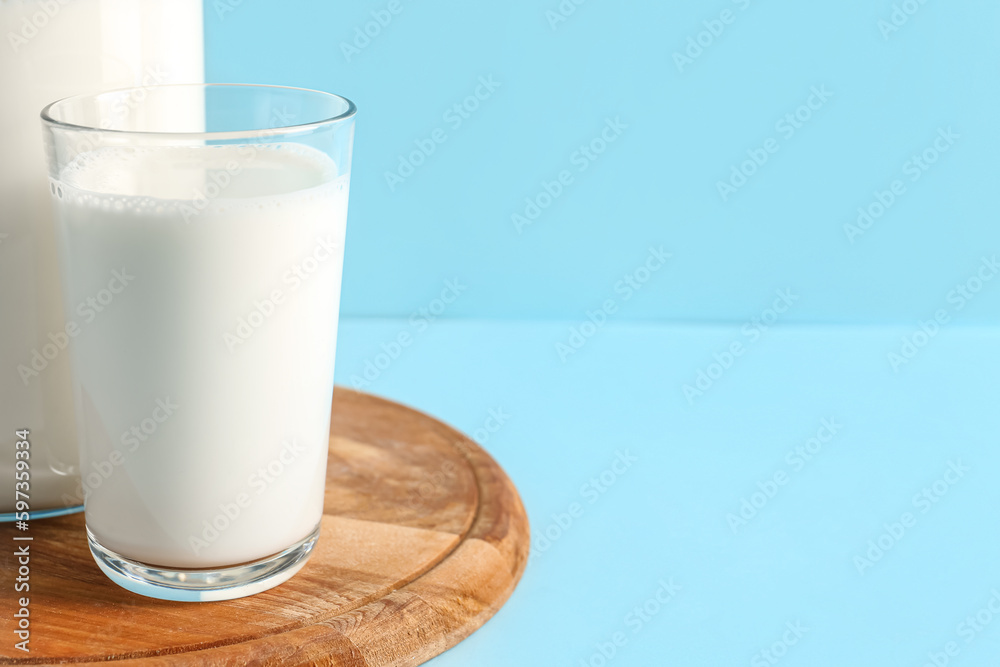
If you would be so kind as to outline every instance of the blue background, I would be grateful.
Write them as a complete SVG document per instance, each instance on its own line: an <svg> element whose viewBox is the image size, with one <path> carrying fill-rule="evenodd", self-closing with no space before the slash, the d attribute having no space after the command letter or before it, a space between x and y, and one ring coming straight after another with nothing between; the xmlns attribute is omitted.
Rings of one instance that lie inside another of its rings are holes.
<svg viewBox="0 0 1000 667"><path fill-rule="evenodd" d="M781 641L788 622L809 628L778 662L784 665L922 665L953 640L960 651L947 664L994 667L1000 659L1000 618L968 637L958 625L984 608L1000 583L998 409L1000 281L975 283L982 261L1000 250L996 200L1000 5L985 0L896 2L916 11L890 33L894 2L761 0L672 3L587 1L554 26L547 15L559 1L486 3L400 1L398 13L354 54L343 51L389 2L330 3L305 0L206 0L208 80L304 86L342 93L359 105L337 381L407 402L473 434L498 407L512 416L498 432L479 438L519 485L533 523L536 552L511 602L477 634L434 661L434 665L772 665L759 652ZM790 478L747 525L733 530L726 518L779 470ZM813 437L825 417L844 428L799 472L786 463L786 453ZM880 560L860 573L855 560L908 510L917 520ZM404 181L390 188L385 175L439 127L447 138ZM639 462L591 504L580 489L628 449ZM717 184L772 138L779 149L724 201ZM906 189L871 227L851 239L845 229L898 178ZM529 226L511 222L564 169L574 180ZM673 254L627 301L615 285L644 264L650 245ZM912 499L959 461L970 470L924 514ZM682 590L636 631L628 615L672 578ZM582 172L573 155L600 135L608 118L628 127ZM476 91L481 76L501 84L456 128L444 114ZM950 128L958 138L914 181L906 164ZM791 136L777 124L809 100L813 86L833 93ZM428 327L410 317L432 308L449 279L465 288ZM377 372L363 373L403 330L415 341ZM610 298L616 309L573 348L573 332ZM775 290L790 290L796 299L771 327ZM609 661L598 651L618 631L629 639ZM705 47L680 68L675 56L701 37ZM574 501L585 510L565 531L557 523ZM956 299L955 287L972 279L973 299ZM925 324L942 310L944 325Z"/></svg>
<svg viewBox="0 0 1000 667"><path fill-rule="evenodd" d="M356 55L342 52L386 2L323 2L303 0L205 0L209 80L292 85L330 90L354 99L359 110L343 310L344 316L406 316L428 300L445 278L462 277L471 289L449 316L503 318L577 318L594 305L595 297L643 258L648 243L662 244L676 256L670 272L621 315L628 320L742 320L776 288L796 288L803 300L789 319L802 322L909 322L928 313L1000 243L994 194L1000 138L997 133L1000 4L988 0L928 1L897 31L884 38L877 22L891 18L893 2L851 0L813 4L783 0L695 3L587 1L553 30L546 16L559 2L476 3L400 0L401 11ZM870 230L851 244L842 228L896 178L905 179L908 190ZM575 183L519 235L510 218L563 169L573 169ZM715 185L772 136L782 147L725 203ZM607 117L620 117L629 127L583 174L572 168L571 155L598 135ZM679 71L672 56L728 8L736 19L692 64ZM392 192L384 175L439 127L449 138ZM915 184L902 175L904 163L930 146L942 126L961 137ZM774 125L805 102L812 86L825 86L834 96L787 141ZM444 113L474 92L482 75L502 84L457 130L444 121ZM1000 300L996 289L963 317L969 321L994 321Z"/></svg>

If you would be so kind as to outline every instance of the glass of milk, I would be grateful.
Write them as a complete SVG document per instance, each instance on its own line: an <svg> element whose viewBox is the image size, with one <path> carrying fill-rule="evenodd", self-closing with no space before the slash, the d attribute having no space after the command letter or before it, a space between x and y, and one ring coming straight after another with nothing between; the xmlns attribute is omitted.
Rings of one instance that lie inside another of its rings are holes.
<svg viewBox="0 0 1000 667"><path fill-rule="evenodd" d="M38 112L48 102L79 93L153 84L203 83L203 0L0 0L0 235L0 521L14 520L17 498L30 507L30 517L36 519L82 509L84 497L79 470L67 343L75 331L86 329L99 313L88 304L69 301L61 294L56 246ZM15 472L15 444L26 430L30 444L30 481Z"/></svg>
<svg viewBox="0 0 1000 667"><path fill-rule="evenodd" d="M318 537L322 513L355 110L347 98L311 90L252 85L169 85L73 97L50 105L42 112L62 282L67 304L89 303L97 315L69 341L89 542L97 564L115 583L142 595L173 600L225 600L252 594L279 585L303 566Z"/></svg>

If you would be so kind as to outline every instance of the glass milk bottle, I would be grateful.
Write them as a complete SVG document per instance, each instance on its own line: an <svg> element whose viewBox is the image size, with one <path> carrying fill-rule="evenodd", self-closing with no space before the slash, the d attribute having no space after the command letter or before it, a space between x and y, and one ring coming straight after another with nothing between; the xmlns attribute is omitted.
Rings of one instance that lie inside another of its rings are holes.
<svg viewBox="0 0 1000 667"><path fill-rule="evenodd" d="M0 520L13 520L18 490L27 492L31 516L37 518L81 509L89 476L102 474L98 469L80 472L75 435L75 419L86 419L72 397L67 343L113 306L114 291L122 289L113 274L108 276L109 287L67 307L64 314L39 112L46 104L69 95L132 87L140 97L144 85L204 82L203 0L0 0L0 257ZM17 455L25 434L30 445L30 484L24 486L25 474L15 475ZM116 114L129 114L131 100L125 100Z"/></svg>

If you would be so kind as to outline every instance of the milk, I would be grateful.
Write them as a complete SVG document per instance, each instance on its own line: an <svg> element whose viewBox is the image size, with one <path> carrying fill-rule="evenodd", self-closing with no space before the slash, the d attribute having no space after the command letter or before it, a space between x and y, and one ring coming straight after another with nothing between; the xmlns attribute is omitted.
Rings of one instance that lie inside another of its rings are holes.
<svg viewBox="0 0 1000 667"><path fill-rule="evenodd" d="M37 511L81 504L68 353L64 299L61 295L39 116L44 104L70 95L124 87L203 80L202 0L0 0L0 145L4 146L0 155L0 513L14 511L14 430L30 428L31 458L30 508ZM89 325L71 300L72 318L82 329Z"/></svg>
<svg viewBox="0 0 1000 667"><path fill-rule="evenodd" d="M322 513L349 178L325 154L304 146L191 146L148 149L102 148L80 157L51 184L58 210L58 237L66 259L64 279L68 304L91 300L105 309L71 341L75 390L82 417L82 461L88 529L104 547L135 560L164 567L207 568L253 561L280 551L309 535L318 525Z"/></svg>

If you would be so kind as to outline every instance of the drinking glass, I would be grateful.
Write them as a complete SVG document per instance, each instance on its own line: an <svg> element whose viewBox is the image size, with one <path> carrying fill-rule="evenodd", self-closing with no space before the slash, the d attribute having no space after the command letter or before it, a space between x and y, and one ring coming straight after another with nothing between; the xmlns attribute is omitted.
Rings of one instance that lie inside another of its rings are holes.
<svg viewBox="0 0 1000 667"><path fill-rule="evenodd" d="M349 99L322 92L273 86L200 84L157 86L73 97L51 104L42 112L62 287L84 324L68 335L88 538L97 565L117 584L139 594L170 600L223 600L253 594L280 584L301 569L318 539L322 514L355 110Z"/></svg>

